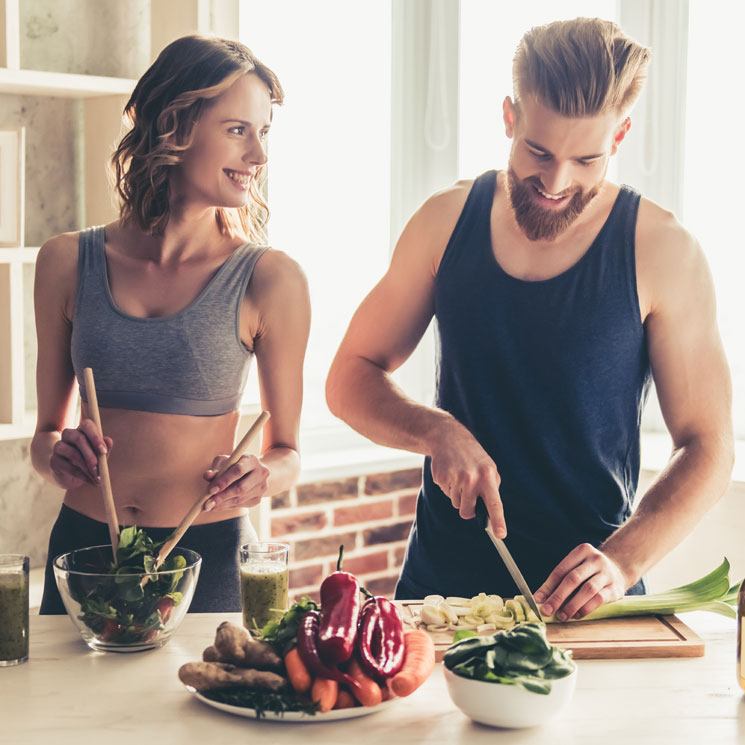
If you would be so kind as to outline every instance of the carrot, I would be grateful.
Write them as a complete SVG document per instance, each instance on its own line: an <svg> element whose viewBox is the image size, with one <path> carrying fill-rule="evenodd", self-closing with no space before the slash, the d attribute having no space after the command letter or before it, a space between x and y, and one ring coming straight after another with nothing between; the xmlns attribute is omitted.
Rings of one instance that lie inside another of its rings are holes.
<svg viewBox="0 0 745 745"><path fill-rule="evenodd" d="M293 647L284 657L284 662L288 677L293 689L299 693L304 693L310 690L312 682L311 676L304 662L300 657L297 647Z"/></svg>
<svg viewBox="0 0 745 745"><path fill-rule="evenodd" d="M382 693L377 682L365 674L360 665L357 659L353 657L348 664L347 673L356 684L352 691L353 694L363 706L376 706L382 702Z"/></svg>
<svg viewBox="0 0 745 745"><path fill-rule="evenodd" d="M347 690L343 688L339 688L336 702L334 706L334 709L352 708L356 706L357 702L351 693Z"/></svg>
<svg viewBox="0 0 745 745"><path fill-rule="evenodd" d="M432 672L435 662L435 653L434 642L427 632L418 629L407 631L404 636L405 654L403 666L399 672L390 680L389 687L395 695L403 697L409 695L422 685Z"/></svg>
<svg viewBox="0 0 745 745"><path fill-rule="evenodd" d="M338 682L333 680L321 677L317 677L313 681L311 689L311 701L319 703L319 712L325 713L333 709L336 703L339 689Z"/></svg>

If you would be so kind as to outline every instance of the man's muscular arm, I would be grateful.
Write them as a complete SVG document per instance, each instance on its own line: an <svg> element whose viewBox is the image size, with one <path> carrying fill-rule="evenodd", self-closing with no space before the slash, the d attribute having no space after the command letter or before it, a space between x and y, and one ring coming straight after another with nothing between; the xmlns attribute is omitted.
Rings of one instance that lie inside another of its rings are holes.
<svg viewBox="0 0 745 745"><path fill-rule="evenodd" d="M327 402L332 412L375 443L432 456L432 477L464 519L473 518L476 497L483 497L497 535L506 535L498 489L499 478L495 464L471 434L447 412L417 404L393 382L391 375L414 351L434 314L434 286L439 263L470 189L470 183L459 183L429 199L410 220L398 242L387 273L364 300L354 315L330 370L326 387Z"/></svg>
<svg viewBox="0 0 745 745"><path fill-rule="evenodd" d="M651 484L632 517L598 548L583 544L569 553L535 595L548 614L559 608L566 617L582 617L606 601L617 599L675 546L679 544L723 494L729 482L734 457L731 412L731 381L717 326L714 288L706 262L698 243L669 215L650 203L641 202L637 232L637 280L647 336L651 367L664 419L673 440L673 453L666 467Z"/></svg>

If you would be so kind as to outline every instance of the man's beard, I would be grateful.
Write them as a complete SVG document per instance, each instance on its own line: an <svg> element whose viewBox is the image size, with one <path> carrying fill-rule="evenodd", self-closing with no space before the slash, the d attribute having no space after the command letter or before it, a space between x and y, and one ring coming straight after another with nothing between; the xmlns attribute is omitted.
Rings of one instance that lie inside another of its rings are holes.
<svg viewBox="0 0 745 745"><path fill-rule="evenodd" d="M579 187L573 193L566 207L559 211L546 209L536 204L530 194L531 186L532 179L520 180L511 166L508 171L508 192L517 223L530 241L546 240L553 240L571 224L583 211L594 197L599 193L602 182L591 188L588 192L583 193Z"/></svg>

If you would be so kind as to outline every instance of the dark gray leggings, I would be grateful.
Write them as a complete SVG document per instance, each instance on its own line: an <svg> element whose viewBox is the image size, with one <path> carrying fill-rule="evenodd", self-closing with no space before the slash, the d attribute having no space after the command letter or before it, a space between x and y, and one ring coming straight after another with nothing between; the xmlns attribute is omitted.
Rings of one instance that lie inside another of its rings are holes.
<svg viewBox="0 0 745 745"><path fill-rule="evenodd" d="M197 552L202 558L199 578L189 612L239 612L241 608L238 550L242 544L257 540L256 534L247 516L190 527L177 545ZM45 575L44 591L39 614L65 614L65 609L56 586L52 565L53 558L76 549L110 543L107 524L92 519L64 505L51 531ZM161 541L169 536L174 528L147 528L147 532L154 541Z"/></svg>

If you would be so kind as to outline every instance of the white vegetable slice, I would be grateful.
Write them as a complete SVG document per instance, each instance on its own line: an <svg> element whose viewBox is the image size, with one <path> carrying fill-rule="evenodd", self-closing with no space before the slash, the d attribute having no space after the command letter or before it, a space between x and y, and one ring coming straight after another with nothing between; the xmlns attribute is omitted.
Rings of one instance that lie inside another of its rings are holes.
<svg viewBox="0 0 745 745"><path fill-rule="evenodd" d="M458 616L452 608L443 600L438 604L437 609L449 623L457 624L458 620Z"/></svg>
<svg viewBox="0 0 745 745"><path fill-rule="evenodd" d="M443 596L439 595L429 595L424 598L423 603L425 604L436 605L444 600Z"/></svg>
<svg viewBox="0 0 745 745"><path fill-rule="evenodd" d="M476 627L476 631L479 633L486 631L491 631L497 629L496 625L492 623L486 623L480 625Z"/></svg>
<svg viewBox="0 0 745 745"><path fill-rule="evenodd" d="M449 596L444 599L449 605L454 606L470 606L471 602L471 599L455 596Z"/></svg>
<svg viewBox="0 0 745 745"><path fill-rule="evenodd" d="M440 608L425 604L422 608L421 613L421 618L422 622L429 626L430 624L441 625L446 624L449 619L442 612Z"/></svg>
<svg viewBox="0 0 745 745"><path fill-rule="evenodd" d="M448 624L430 624L426 625L426 629L431 632L445 631L449 630Z"/></svg>
<svg viewBox="0 0 745 745"><path fill-rule="evenodd" d="M525 620L525 615L522 606L518 600L512 599L508 599L505 603L505 608L513 614L515 621L520 622Z"/></svg>

